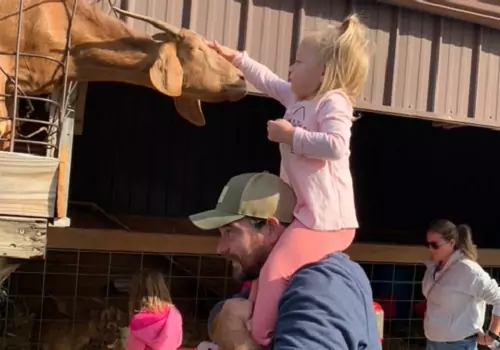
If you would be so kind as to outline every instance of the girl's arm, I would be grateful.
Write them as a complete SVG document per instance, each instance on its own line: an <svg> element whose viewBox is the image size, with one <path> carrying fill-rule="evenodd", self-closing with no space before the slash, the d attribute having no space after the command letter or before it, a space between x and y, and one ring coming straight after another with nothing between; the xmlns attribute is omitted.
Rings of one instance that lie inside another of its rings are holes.
<svg viewBox="0 0 500 350"><path fill-rule="evenodd" d="M183 339L183 321L182 316L178 309L174 306L171 306L166 325L166 327L162 330L162 334L157 338L158 342L153 346L150 347L153 349L178 349L182 345Z"/></svg>
<svg viewBox="0 0 500 350"><path fill-rule="evenodd" d="M349 151L349 143L351 135L351 129L353 117L353 109L351 104L342 92L334 92L323 102L318 112L318 116L319 132L308 131L299 127L295 127L293 137L292 152L297 155L301 155L309 158L327 160L337 160L346 156Z"/></svg>
<svg viewBox="0 0 500 350"><path fill-rule="evenodd" d="M130 331L127 340L126 350L145 350L146 348L146 344L133 335L132 331L131 333Z"/></svg>
<svg viewBox="0 0 500 350"><path fill-rule="evenodd" d="M239 52L235 57L232 62L237 68L241 70L245 77L254 87L278 101L283 105L286 106L294 102L295 97L291 89L290 83L280 78L267 67L260 63L250 58L246 52Z"/></svg>

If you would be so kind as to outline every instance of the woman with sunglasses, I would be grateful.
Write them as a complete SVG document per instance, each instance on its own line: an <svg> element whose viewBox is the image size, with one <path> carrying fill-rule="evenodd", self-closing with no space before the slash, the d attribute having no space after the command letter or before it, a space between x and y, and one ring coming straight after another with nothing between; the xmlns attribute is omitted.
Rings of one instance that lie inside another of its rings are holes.
<svg viewBox="0 0 500 350"><path fill-rule="evenodd" d="M427 233L427 244L430 251L431 261L427 264L427 269L422 282L422 290L427 302L427 306L424 321L424 329L427 340L426 350L477 350L477 343L494 348L500 346L500 289L497 283L477 262L477 249L473 243L470 228L466 225L456 225L447 220L439 220L432 224ZM486 304L493 305L492 318L488 330L483 332Z"/></svg>

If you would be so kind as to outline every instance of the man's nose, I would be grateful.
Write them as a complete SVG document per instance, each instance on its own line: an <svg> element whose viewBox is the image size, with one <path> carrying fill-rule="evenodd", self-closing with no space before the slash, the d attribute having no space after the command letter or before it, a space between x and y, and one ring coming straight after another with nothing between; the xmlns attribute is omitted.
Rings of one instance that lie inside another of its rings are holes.
<svg viewBox="0 0 500 350"><path fill-rule="evenodd" d="M227 251L227 246L223 241L221 238L218 243L216 248L217 254L222 255L226 253Z"/></svg>

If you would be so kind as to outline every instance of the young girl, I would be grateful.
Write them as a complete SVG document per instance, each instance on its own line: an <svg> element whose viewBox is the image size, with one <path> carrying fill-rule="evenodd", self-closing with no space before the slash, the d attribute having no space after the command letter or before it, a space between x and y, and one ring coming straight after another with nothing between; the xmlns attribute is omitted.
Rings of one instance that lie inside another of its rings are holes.
<svg viewBox="0 0 500 350"><path fill-rule="evenodd" d="M258 281L253 283L251 296L254 306L250 330L254 339L260 346L269 344L276 320L278 302L288 280L298 268L308 263L319 260L332 252L345 250L352 242L358 225L354 202L353 186L349 163L351 130L353 119L353 104L362 92L369 70L369 58L365 28L355 15L351 15L337 28L331 27L309 34L303 38L298 48L295 61L290 70L289 82L282 80L266 67L250 58L246 52L242 53L216 43L207 44L241 70L248 81L258 89L282 103L286 108L285 118L269 121L267 127L269 140L279 143L282 158L281 167L281 176L296 192L297 204L294 211L295 221L284 233L273 250L261 271Z"/></svg>
<svg viewBox="0 0 500 350"><path fill-rule="evenodd" d="M177 350L180 346L182 342L182 316L172 303L169 291L165 283L164 277L162 273L158 271L141 270L133 279L129 295L129 310L131 315L131 319L129 325L129 334L127 342L127 350Z"/></svg>

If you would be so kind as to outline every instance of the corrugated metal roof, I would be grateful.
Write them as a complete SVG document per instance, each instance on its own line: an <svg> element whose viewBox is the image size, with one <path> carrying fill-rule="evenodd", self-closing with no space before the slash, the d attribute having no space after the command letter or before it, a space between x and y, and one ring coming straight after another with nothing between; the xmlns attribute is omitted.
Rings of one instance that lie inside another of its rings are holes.
<svg viewBox="0 0 500 350"><path fill-rule="evenodd" d="M122 0L122 6L132 11L164 20L176 25L188 27L209 38L239 49L246 49L252 57L267 65L284 79L301 34L327 24L336 24L353 9L360 13L368 27L374 53L372 70L365 91L358 104L361 110L483 125L493 127L500 127L500 116L498 102L500 95L500 31L461 21L450 19L379 3L374 0L355 1L343 0L332 1L314 0ZM139 30L153 33L154 29L139 21L129 20Z"/></svg>

